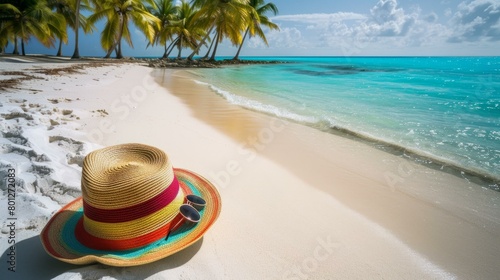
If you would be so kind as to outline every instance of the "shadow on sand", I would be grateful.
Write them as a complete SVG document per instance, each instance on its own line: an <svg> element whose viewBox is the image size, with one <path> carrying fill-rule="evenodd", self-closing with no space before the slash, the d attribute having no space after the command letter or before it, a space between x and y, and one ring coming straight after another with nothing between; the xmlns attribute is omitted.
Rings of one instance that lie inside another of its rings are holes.
<svg viewBox="0 0 500 280"><path fill-rule="evenodd" d="M115 278L140 279L144 279L161 271L172 269L181 266L189 261L199 250L203 242L203 238L198 241L189 247L175 254L152 263L134 267L112 267L100 264L91 264L82 266L65 263L53 258L46 253L40 240L40 236L39 235L20 241L16 245L16 257L15 272L9 271L9 259L7 255L10 251L9 249L2 253L0 260L0 279L52 279L64 273L81 274L77 279L100 279L105 276L111 276ZM61 277L61 279L67 279L73 277L69 275L66 277Z"/></svg>

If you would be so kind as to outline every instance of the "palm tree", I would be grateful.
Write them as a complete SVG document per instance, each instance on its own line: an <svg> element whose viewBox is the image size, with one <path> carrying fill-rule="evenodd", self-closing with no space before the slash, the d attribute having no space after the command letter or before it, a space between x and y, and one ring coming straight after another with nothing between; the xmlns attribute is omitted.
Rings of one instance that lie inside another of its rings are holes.
<svg viewBox="0 0 500 280"><path fill-rule="evenodd" d="M4 48L8 45L9 35L6 29L3 28L3 23L0 19L0 54L3 54L4 52ZM0 12L2 8L0 6Z"/></svg>
<svg viewBox="0 0 500 280"><path fill-rule="evenodd" d="M77 24L83 26L86 33L91 30L91 26L87 25L86 21L86 17L84 17L81 13L76 14L76 7L77 1L73 0L48 0L48 6L57 13L62 15L65 19L66 25L70 26L75 32L75 41L77 36ZM62 46L63 42L67 44L67 40L65 41L61 38L59 38L59 44L58 51L56 56L62 56ZM83 6L83 8L89 10L90 7L79 4L79 7ZM76 23L76 18L78 18L80 22ZM76 41L74 45L79 45ZM84 4L89 4L87 3L81 3Z"/></svg>
<svg viewBox="0 0 500 280"><path fill-rule="evenodd" d="M80 22L79 20L75 20L74 24L75 40L75 45L74 52L72 56L72 59L78 59L80 58L79 49L79 34ZM75 7L74 11L75 13L74 18L80 18L80 10L81 0L75 0Z"/></svg>
<svg viewBox="0 0 500 280"><path fill-rule="evenodd" d="M74 15L68 5L67 1L63 0L48 0L48 4L50 8L56 11L57 13L62 15L65 19L65 23L68 24L69 17L68 14L72 14ZM58 50L56 56L62 56L62 49L63 39L59 37L59 45ZM67 40L63 42L67 44Z"/></svg>
<svg viewBox="0 0 500 280"><path fill-rule="evenodd" d="M10 19L12 14L18 14L20 13L18 9L14 6L11 4L0 4L0 53L3 53L4 50L10 41L14 41L12 30L8 27L7 21ZM14 49L15 52L17 48L17 45Z"/></svg>
<svg viewBox="0 0 500 280"><path fill-rule="evenodd" d="M176 45L178 49L178 54L177 58L181 58L182 47L187 47L193 49L197 47L199 41L203 36L205 32L203 28L194 20L197 10L192 6L188 2L182 1L179 8L178 13L177 21L174 26L174 29L177 35L175 46Z"/></svg>
<svg viewBox="0 0 500 280"><path fill-rule="evenodd" d="M159 44L164 46L164 51L163 58L168 58L168 50L170 46L167 47L167 41L171 40L174 34L173 29L173 25L177 20L177 15L179 7L174 4L173 0L155 0L154 5L149 9L150 13L157 17L161 21L158 27L155 31L154 44Z"/></svg>
<svg viewBox="0 0 500 280"><path fill-rule="evenodd" d="M275 16L278 12L278 8L272 3L264 3L264 0L250 0L249 5L255 10L256 17L252 18L246 30L241 43L235 56L232 60L238 60L240 52L244 43L245 39L250 31L250 36L254 36L255 34L261 38L268 47L268 43L266 37L261 27L261 26L265 26L272 30L279 30L279 28L276 24L271 22L265 14L268 12L272 12Z"/></svg>
<svg viewBox="0 0 500 280"><path fill-rule="evenodd" d="M61 38L67 41L67 36L64 23L64 18L60 15L53 13L45 1L27 0L29 1L10 1L14 3L7 6L3 3L2 8L2 33L4 33L14 41L14 54L18 54L18 38L21 42L22 55L25 55L25 44L32 36L36 38L43 44L48 47L54 47L55 37Z"/></svg>
<svg viewBox="0 0 500 280"><path fill-rule="evenodd" d="M218 45L224 38L228 38L234 45L239 45L242 40L241 32L249 26L252 17L256 18L255 11L247 4L249 0L194 0L193 4L201 7L195 19L205 26L210 31L206 34L210 34L212 30L215 30L214 41L214 48L210 60L215 60L215 56L217 51ZM188 58L188 59L192 59L199 50L201 46L207 38L206 36L202 41Z"/></svg>
<svg viewBox="0 0 500 280"><path fill-rule="evenodd" d="M101 46L108 52L107 57L116 48L116 58L123 58L122 51L122 39L124 39L129 45L133 47L130 29L129 28L129 21L132 21L137 28L142 31L151 44L154 42L155 30L159 28L160 20L149 12L145 5L139 0L104 0L96 7L96 11L88 19L89 24L93 24L101 19L106 18L107 22L101 34ZM149 1L152 6L154 3Z"/></svg>

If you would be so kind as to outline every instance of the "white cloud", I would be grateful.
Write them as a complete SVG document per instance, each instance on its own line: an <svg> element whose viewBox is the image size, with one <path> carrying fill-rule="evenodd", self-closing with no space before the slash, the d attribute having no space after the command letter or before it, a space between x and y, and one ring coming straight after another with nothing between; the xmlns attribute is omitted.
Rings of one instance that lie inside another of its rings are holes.
<svg viewBox="0 0 500 280"><path fill-rule="evenodd" d="M439 41L443 41L443 36L448 36L447 28L437 23L437 15L433 13L423 16L420 15L421 11L416 9L410 13L399 7L396 0L380 0L370 11L366 16L361 15L363 20L359 20L353 23L349 23L345 21L332 21L327 25L317 25L318 29L320 44L330 48L335 48L344 55L353 55L365 52L376 46L382 45L386 48L400 48L408 46L413 47L423 45L431 45Z"/></svg>
<svg viewBox="0 0 500 280"><path fill-rule="evenodd" d="M274 31L276 30L269 31L266 35L267 40L269 44L272 48L306 48L307 44L302 39L302 34L300 30L296 28L280 27L280 31ZM257 37L254 37L250 39L248 44L250 48L265 48L267 47L261 39Z"/></svg>
<svg viewBox="0 0 500 280"><path fill-rule="evenodd" d="M370 9L370 13L366 15L355 13L342 12L327 14L321 13L309 14L287 15L273 17L273 21L285 21L294 22L298 24L307 24L306 29L317 33L320 40L320 44L325 44L330 47L338 47L340 43L345 45L347 41L350 45L354 44L358 48L366 42L372 42L381 37L405 36L409 33L416 23L418 18L418 13L416 12L409 14L399 7L396 0L379 0L374 7Z"/></svg>
<svg viewBox="0 0 500 280"><path fill-rule="evenodd" d="M270 32L266 34L271 48L306 49L321 51L332 54L357 55L380 53L390 54L402 53L406 50L421 53L426 51L439 50L439 54L447 54L452 52L459 53L462 49L449 49L453 47L449 42L459 42L464 41L471 42L489 40L492 44L500 39L500 0L475 0L462 3L457 8L444 10L444 17L450 19L446 24L441 21L436 13L432 12L423 13L417 5L407 9L400 6L397 0L378 0L373 7L364 14L347 12L286 15L278 16L271 18L282 26L281 32ZM253 39L251 45L255 48L263 48L264 44L257 39ZM469 50L474 50L473 44L468 44Z"/></svg>
<svg viewBox="0 0 500 280"><path fill-rule="evenodd" d="M458 6L458 10L452 17L451 22L455 27L454 34L449 38L448 42L461 42L466 41L471 42L480 41L485 39L491 41L500 41L500 4L498 1L484 0L475 0L467 4L468 3L463 2Z"/></svg>
<svg viewBox="0 0 500 280"><path fill-rule="evenodd" d="M289 21L303 23L318 25L321 25L325 23L333 22L337 22L349 20L362 20L367 19L365 15L355 13L347 12L340 12L336 13L322 13L304 14L288 15L284 15L272 17L272 21Z"/></svg>
<svg viewBox="0 0 500 280"><path fill-rule="evenodd" d="M405 16L404 10L401 8L397 8L397 0L380 0L374 7L369 10L373 20L380 24L385 24L383 23L397 21Z"/></svg>
<svg viewBox="0 0 500 280"><path fill-rule="evenodd" d="M374 36L405 36L414 24L418 15L415 13L411 14L407 14L402 8L398 8L398 4L396 0L380 0L370 11L371 16L366 26L369 29L365 32Z"/></svg>

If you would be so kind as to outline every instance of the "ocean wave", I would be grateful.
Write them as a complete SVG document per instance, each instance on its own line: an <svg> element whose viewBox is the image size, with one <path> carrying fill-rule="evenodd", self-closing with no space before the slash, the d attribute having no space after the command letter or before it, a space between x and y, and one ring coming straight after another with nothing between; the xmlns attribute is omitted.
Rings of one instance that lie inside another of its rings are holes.
<svg viewBox="0 0 500 280"><path fill-rule="evenodd" d="M207 87L230 103L246 109L263 113L312 127L321 131L342 136L351 138L368 144L378 149L413 160L415 162L437 170L444 171L462 178L485 185L494 190L500 191L500 178L496 175L481 169L473 167L469 164L448 158L438 156L429 151L415 147L406 146L389 138L384 138L368 132L353 128L351 125L339 122L330 116L317 116L298 114L289 110L255 100L229 92L211 84L198 80L194 80L196 83Z"/></svg>
<svg viewBox="0 0 500 280"><path fill-rule="evenodd" d="M308 124L314 124L318 122L317 118L310 116L306 116L294 113L288 110L254 100L241 96L232 93L228 91L223 90L211 84L202 81L193 80L198 84L207 86L213 91L220 96L232 104L237 105L244 108L264 113L281 118L294 121L301 123Z"/></svg>
<svg viewBox="0 0 500 280"><path fill-rule="evenodd" d="M483 169L468 164L472 159L466 155L462 155L467 161L461 161L439 156L426 150L413 147L406 146L388 139L382 138L369 133L354 130L344 126L340 126L329 120L321 120L316 126L323 131L342 136L347 137L364 142L376 148L395 155L404 157L430 168L446 172L457 176L469 181L478 183L496 191L500 191L500 178L498 174L490 173ZM489 163L484 162L482 163L489 166ZM492 163L495 167L498 165Z"/></svg>

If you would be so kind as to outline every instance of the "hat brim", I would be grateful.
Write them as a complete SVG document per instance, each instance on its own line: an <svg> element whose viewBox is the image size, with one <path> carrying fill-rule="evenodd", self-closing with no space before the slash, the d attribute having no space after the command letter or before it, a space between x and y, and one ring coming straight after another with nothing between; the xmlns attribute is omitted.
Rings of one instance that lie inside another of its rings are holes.
<svg viewBox="0 0 500 280"><path fill-rule="evenodd" d="M202 197L206 202L206 206L200 211L201 217L200 221L193 227L182 227L170 234L167 240L162 239L143 247L124 251L108 251L96 250L83 245L75 238L75 229L78 222L83 217L83 202L81 197L74 200L57 212L49 221L41 233L41 241L46 251L55 258L71 264L87 264L96 262L113 266L134 266L149 263L166 257L184 249L198 241L216 220L221 210L221 200L218 192L214 185L204 178L190 171L182 169L174 169L174 173L186 195L191 193Z"/></svg>

